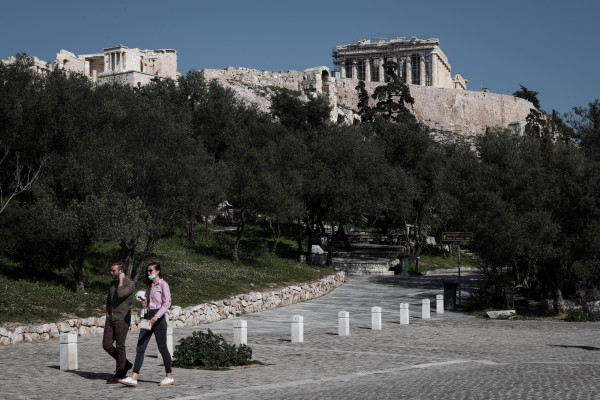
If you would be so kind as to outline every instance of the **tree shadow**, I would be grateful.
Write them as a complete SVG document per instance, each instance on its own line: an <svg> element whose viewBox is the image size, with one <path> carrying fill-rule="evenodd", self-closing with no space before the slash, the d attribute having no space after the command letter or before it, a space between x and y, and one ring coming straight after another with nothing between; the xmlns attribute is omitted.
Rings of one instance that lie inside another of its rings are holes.
<svg viewBox="0 0 600 400"><path fill-rule="evenodd" d="M458 276L452 275L422 276L381 275L368 278L369 282L393 288L410 286L411 289L432 290L440 290L440 294L443 290L445 280L457 281ZM482 277L474 275L461 276L461 285L464 290L475 286L482 281Z"/></svg>
<svg viewBox="0 0 600 400"><path fill-rule="evenodd" d="M572 348L578 348L583 350L594 351L600 350L600 347L587 346L575 345L547 345L553 347Z"/></svg>

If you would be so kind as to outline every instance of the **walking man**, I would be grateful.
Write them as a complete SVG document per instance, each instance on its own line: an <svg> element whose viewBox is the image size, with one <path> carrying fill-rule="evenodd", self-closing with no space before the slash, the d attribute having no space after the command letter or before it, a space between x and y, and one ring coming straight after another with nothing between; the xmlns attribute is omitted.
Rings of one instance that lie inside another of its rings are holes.
<svg viewBox="0 0 600 400"><path fill-rule="evenodd" d="M113 377L106 381L111 384L118 383L118 379L124 379L128 370L132 368L132 363L127 360L125 344L126 338L131 320L131 306L132 294L135 288L134 282L124 275L124 270L125 264L122 262L117 262L112 264L110 271L112 278L109 288L106 304L106 320L104 329L103 344L104 350L112 357L116 360L116 371ZM116 341L116 347L112 345Z"/></svg>

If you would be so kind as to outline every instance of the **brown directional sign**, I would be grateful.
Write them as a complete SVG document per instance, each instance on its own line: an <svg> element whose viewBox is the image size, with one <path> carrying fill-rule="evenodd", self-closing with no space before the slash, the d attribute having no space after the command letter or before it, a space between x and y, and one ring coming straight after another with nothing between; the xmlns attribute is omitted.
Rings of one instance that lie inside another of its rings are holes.
<svg viewBox="0 0 600 400"><path fill-rule="evenodd" d="M442 241L471 241L473 238L473 233L471 232L443 232L442 235Z"/></svg>

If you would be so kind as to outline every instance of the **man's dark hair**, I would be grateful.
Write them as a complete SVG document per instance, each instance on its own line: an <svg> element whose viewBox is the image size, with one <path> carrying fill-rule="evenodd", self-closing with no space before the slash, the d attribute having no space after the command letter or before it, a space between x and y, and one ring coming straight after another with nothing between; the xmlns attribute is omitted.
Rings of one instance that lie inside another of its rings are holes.
<svg viewBox="0 0 600 400"><path fill-rule="evenodd" d="M120 271L124 271L125 269L125 263L123 262L115 262L111 264L113 265L111 266L117 266Z"/></svg>

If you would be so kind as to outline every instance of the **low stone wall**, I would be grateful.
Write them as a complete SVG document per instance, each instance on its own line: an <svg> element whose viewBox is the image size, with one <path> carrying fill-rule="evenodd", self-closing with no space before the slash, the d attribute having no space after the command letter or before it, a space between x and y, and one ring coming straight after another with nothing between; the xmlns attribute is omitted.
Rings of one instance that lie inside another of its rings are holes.
<svg viewBox="0 0 600 400"><path fill-rule="evenodd" d="M184 308L173 305L167 314L171 326L177 328L215 322L219 320L232 318L242 315L262 311L270 310L323 296L344 283L345 275L344 270L315 282L291 286L273 291L255 292L237 295L227 299ZM57 337L61 334L67 333L83 335L103 333L105 316L82 319L72 319L60 322L37 325L19 326L11 330L0 327L0 345L46 340ZM130 330L137 331L139 319L138 315L133 315Z"/></svg>

